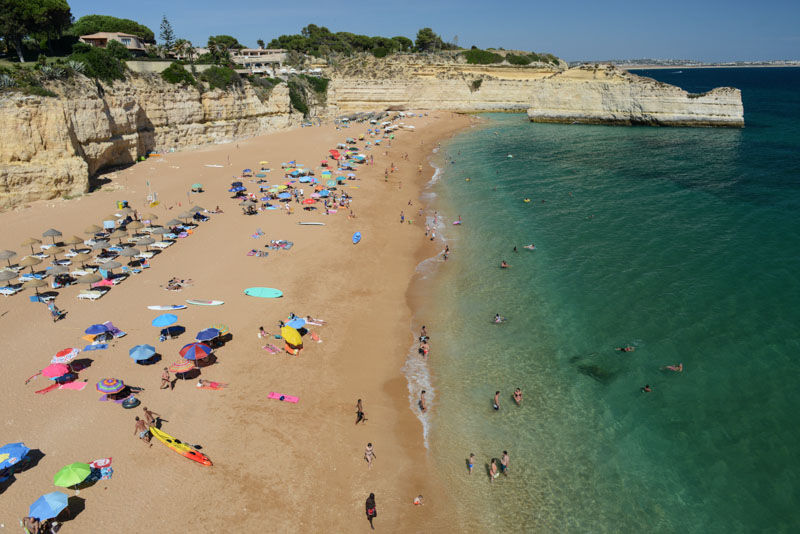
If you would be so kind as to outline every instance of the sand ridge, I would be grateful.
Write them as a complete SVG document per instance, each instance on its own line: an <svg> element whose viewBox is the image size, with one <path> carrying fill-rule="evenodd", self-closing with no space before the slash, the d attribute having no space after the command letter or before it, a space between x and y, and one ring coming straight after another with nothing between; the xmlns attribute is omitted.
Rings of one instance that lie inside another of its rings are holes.
<svg viewBox="0 0 800 534"><path fill-rule="evenodd" d="M152 521L164 529L191 532L229 532L243 527L268 532L351 532L369 528L364 515L364 499L375 491L379 515L374 524L383 531L416 532L453 525L446 492L430 474L418 421L408 408L408 391L400 370L412 339L406 290L419 260L434 253L439 246L422 240L422 221L401 225L398 217L410 198L418 210L420 189L433 172L426 161L437 141L469 124L469 117L432 111L428 117L408 120L417 131L398 133L393 146L372 150L376 165L360 167L355 188L346 186L356 218L349 221L346 210L327 216L320 213L267 211L247 218L226 190L242 170L268 159L270 183L282 183L279 164L293 159L315 168L335 144L366 130L366 124L339 131L331 125L300 129L153 159L109 175L112 182L93 194L67 201L44 201L0 216L2 247L25 253L18 243L53 226L71 237L113 210L115 200L126 200L141 210L149 187L157 192L162 204L152 209L163 223L193 205L225 210L152 261L152 268L118 286L99 301L77 301L78 286L62 290L56 303L69 314L65 320L52 324L45 306L28 302L29 291L0 300L0 330L4 343L3 389L4 441L22 441L46 455L35 468L19 474L0 499L0 522L13 526L37 497L55 489L51 477L65 464L113 456L114 477L80 492L86 507L62 532L130 531ZM202 377L231 383L226 391L207 391L179 381L174 391L158 390L161 365L139 366L128 357L127 350L140 342L155 345L167 365L179 359L177 351L201 329L221 321L229 326L234 338L217 352L218 363L203 370ZM205 468L178 456L156 441L150 449L133 435L133 419L142 409L124 410L118 405L99 401L93 384L107 376L144 388L142 404L163 415L165 432L200 446L215 464ZM79 375L90 382L85 391L54 391L43 396L33 393L50 383L39 377L26 386L23 380L43 367L59 349L85 344L80 338L87 325L109 320L129 334L104 351L82 353L94 362ZM324 342L307 341L300 357L267 353L256 334L259 325L276 334L276 322L291 312L325 318L327 326L312 328ZM187 334L160 344L148 305L178 303L190 298L225 300L223 307L194 307L176 312ZM271 251L267 258L247 257L246 252L273 239L285 239L296 243L290 251ZM242 289L253 286L277 287L285 293L282 299L256 299L245 296ZM175 294L161 288L171 276L194 279L195 285ZM266 399L270 390L300 396L297 405ZM355 399L362 398L369 422L355 428ZM367 441L374 443L377 460L369 472L362 456ZM419 493L426 495L426 507L415 508L410 501ZM194 182L204 183L206 193L186 195ZM400 168L384 183L383 172L392 162ZM301 220L326 222L324 227L299 226ZM349 239L355 230L364 237L355 247ZM266 234L257 240L250 237L258 227Z"/></svg>

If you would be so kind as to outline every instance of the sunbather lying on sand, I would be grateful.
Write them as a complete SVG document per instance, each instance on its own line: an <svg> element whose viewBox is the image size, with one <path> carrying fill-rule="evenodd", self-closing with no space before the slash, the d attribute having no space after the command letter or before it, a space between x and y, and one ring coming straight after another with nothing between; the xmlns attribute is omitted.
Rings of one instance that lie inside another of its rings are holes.
<svg viewBox="0 0 800 534"><path fill-rule="evenodd" d="M168 285L174 285L189 286L193 285L193 280L191 279L185 279L187 280L180 279L176 277L174 277L168 281Z"/></svg>
<svg viewBox="0 0 800 534"><path fill-rule="evenodd" d="M227 388L229 384L227 383L217 382L200 379L197 384L197 387L203 389L218 389Z"/></svg>
<svg viewBox="0 0 800 534"><path fill-rule="evenodd" d="M306 319L306 323L309 324L319 326L325 325L326 321L316 318L312 318L311 316L307 316Z"/></svg>

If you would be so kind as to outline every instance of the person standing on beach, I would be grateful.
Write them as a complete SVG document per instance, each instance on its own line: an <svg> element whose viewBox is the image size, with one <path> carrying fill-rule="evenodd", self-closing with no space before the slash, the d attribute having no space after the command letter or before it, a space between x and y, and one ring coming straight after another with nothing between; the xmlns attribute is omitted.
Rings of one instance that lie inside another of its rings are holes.
<svg viewBox="0 0 800 534"><path fill-rule="evenodd" d="M400 219L400 223L403 224L405 220L404 211L401 210Z"/></svg>
<svg viewBox="0 0 800 534"><path fill-rule="evenodd" d="M377 517L377 513L374 493L370 493L369 497L366 500L365 505L366 511L366 515L372 529L374 530L373 521L374 518Z"/></svg>
<svg viewBox="0 0 800 534"><path fill-rule="evenodd" d="M374 452L372 443L371 442L367 444L365 450L364 457L368 464L368 468L371 470L373 459L376 459L377 456Z"/></svg>
<svg viewBox="0 0 800 534"><path fill-rule="evenodd" d="M150 444L151 447L152 445L150 442L150 436L149 429L143 420L142 420L137 416L135 419L135 434L138 434L139 438L146 443Z"/></svg>
<svg viewBox="0 0 800 534"><path fill-rule="evenodd" d="M364 422L364 424L367 420L363 411L362 400L358 398L356 407L357 411L357 418L355 422L356 426L359 422Z"/></svg>
<svg viewBox="0 0 800 534"><path fill-rule="evenodd" d="M500 467L501 473L502 473L507 476L509 467L510 461L507 450L504 450L500 462Z"/></svg>
<svg viewBox="0 0 800 534"><path fill-rule="evenodd" d="M499 473L497 464L498 460L496 458L492 458L491 460L489 472L490 483L493 483L494 479L498 477Z"/></svg>
<svg viewBox="0 0 800 534"><path fill-rule="evenodd" d="M474 453L471 453L468 460L468 465L469 473L471 476L476 461L476 457Z"/></svg>
<svg viewBox="0 0 800 534"><path fill-rule="evenodd" d="M499 410L499 399L500 391L496 391L494 398L493 405L494 410Z"/></svg>
<svg viewBox="0 0 800 534"><path fill-rule="evenodd" d="M430 349L429 345L427 341L422 341L420 344L418 351L419 353L423 358L423 360L426 360L428 356Z"/></svg>
<svg viewBox="0 0 800 534"><path fill-rule="evenodd" d="M425 325L422 325L421 330L420 339L421 341L425 341L430 338L429 337Z"/></svg>
<svg viewBox="0 0 800 534"><path fill-rule="evenodd" d="M166 366L163 370L161 380L161 384L160 389L166 389L170 388L170 379L171 379L168 368Z"/></svg>
<svg viewBox="0 0 800 534"><path fill-rule="evenodd" d="M425 397L426 393L426 390L422 390L420 396L420 398L418 402L420 409L423 413L425 413L427 408L426 403Z"/></svg>
<svg viewBox="0 0 800 534"><path fill-rule="evenodd" d="M150 411L147 407L143 407L144 415L146 424L148 427L152 426L156 426L156 417L160 417L160 414Z"/></svg>

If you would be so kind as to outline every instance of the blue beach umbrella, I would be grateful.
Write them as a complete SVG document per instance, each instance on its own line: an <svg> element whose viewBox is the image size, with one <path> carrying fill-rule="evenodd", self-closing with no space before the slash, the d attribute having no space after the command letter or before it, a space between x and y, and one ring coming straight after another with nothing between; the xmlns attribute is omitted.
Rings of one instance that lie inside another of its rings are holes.
<svg viewBox="0 0 800 534"><path fill-rule="evenodd" d="M0 470L7 468L14 465L20 461L26 456L30 449L25 446L23 442L17 443L9 443L0 448Z"/></svg>
<svg viewBox="0 0 800 534"><path fill-rule="evenodd" d="M302 327L306 324L306 320L302 318L297 317L287 323L286 324L286 325L295 329L298 329Z"/></svg>
<svg viewBox="0 0 800 534"><path fill-rule="evenodd" d="M209 341L219 336L220 332L217 328L208 328L199 332L196 337L196 341Z"/></svg>
<svg viewBox="0 0 800 534"><path fill-rule="evenodd" d="M245 173L249 173L253 171L252 170L248 168L249 169L245 169L241 172Z"/></svg>
<svg viewBox="0 0 800 534"><path fill-rule="evenodd" d="M94 324L85 330L85 334L95 335L107 332L109 328L104 325L100 324Z"/></svg>
<svg viewBox="0 0 800 534"><path fill-rule="evenodd" d="M324 189L319 192L320 197L322 197L324 198L329 196L329 191L325 189Z"/></svg>
<svg viewBox="0 0 800 534"><path fill-rule="evenodd" d="M152 326L159 327L166 327L171 325L177 322L177 316L173 314L162 314L155 318L152 322Z"/></svg>
<svg viewBox="0 0 800 534"><path fill-rule="evenodd" d="M291 199L292 195L289 193L280 193L278 196L279 199Z"/></svg>
<svg viewBox="0 0 800 534"><path fill-rule="evenodd" d="M130 357L136 361L146 360L155 355L156 351L154 347L150 345L144 344L142 345L138 345L130 349L129 352Z"/></svg>
<svg viewBox="0 0 800 534"><path fill-rule="evenodd" d="M28 515L37 519L42 520L50 519L55 517L68 506L68 496L61 492L56 491L42 496L38 499L30 506Z"/></svg>
<svg viewBox="0 0 800 534"><path fill-rule="evenodd" d="M308 177L301 177L299 180L300 183L308 183L312 181L312 179Z"/></svg>
<svg viewBox="0 0 800 534"><path fill-rule="evenodd" d="M184 346L179 352L180 355L187 360L195 360L205 358L213 352L212 348L202 343L191 343Z"/></svg>

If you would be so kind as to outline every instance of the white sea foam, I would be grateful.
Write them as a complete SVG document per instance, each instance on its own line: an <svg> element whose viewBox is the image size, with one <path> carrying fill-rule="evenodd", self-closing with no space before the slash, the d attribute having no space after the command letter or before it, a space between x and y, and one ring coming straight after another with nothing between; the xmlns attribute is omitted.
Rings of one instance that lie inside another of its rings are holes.
<svg viewBox="0 0 800 534"><path fill-rule="evenodd" d="M418 352L418 344L415 342L409 349L405 363L402 370L407 379L409 405L412 412L416 414L422 425L423 429L423 434L424 446L428 449L428 437L431 423L430 410L434 406L436 394L433 388L429 369L426 362L421 357ZM426 413L420 412L419 403L420 394L422 390L426 390Z"/></svg>

